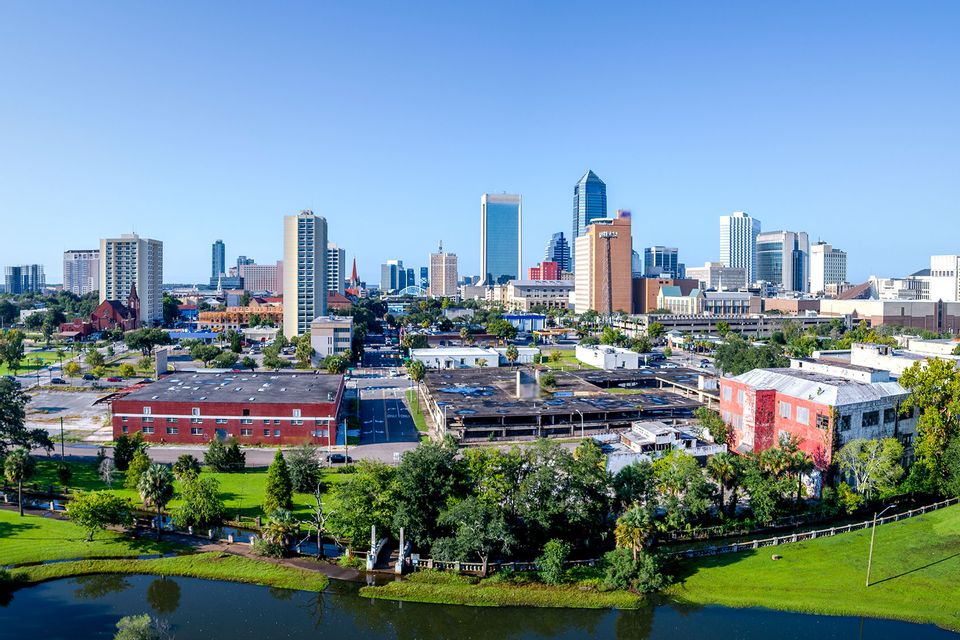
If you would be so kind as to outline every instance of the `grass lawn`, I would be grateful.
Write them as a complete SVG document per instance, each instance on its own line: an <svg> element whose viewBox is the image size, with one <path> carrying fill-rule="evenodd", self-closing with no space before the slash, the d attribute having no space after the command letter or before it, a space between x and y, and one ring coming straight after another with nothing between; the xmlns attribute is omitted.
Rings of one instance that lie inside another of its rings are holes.
<svg viewBox="0 0 960 640"><path fill-rule="evenodd" d="M412 574L401 581L391 582L382 586L370 586L361 588L360 595L368 598L443 604L496 607L501 606L517 606L563 608L604 608L637 609L643 601L642 597L625 591L600 591L595 587L596 580L575 581L569 584L554 586L542 584L520 574L507 578L496 576L483 579L446 572L423 570Z"/></svg>
<svg viewBox="0 0 960 640"><path fill-rule="evenodd" d="M81 575L112 573L191 577L249 583L279 588L320 592L328 586L330 580L319 572L312 571L224 553L209 552L198 554L146 560L84 560L21 568L11 572L13 580L25 582L35 582Z"/></svg>
<svg viewBox="0 0 960 640"><path fill-rule="evenodd" d="M547 345L541 348L545 359L541 364L551 369L560 370L593 369L597 367L580 362L576 357L574 350L557 350L561 355L560 361L555 362L552 357L553 351Z"/></svg>
<svg viewBox="0 0 960 640"><path fill-rule="evenodd" d="M36 352L28 352L21 361L20 366L17 371L17 375L35 371L48 365L54 363L60 363L55 351L38 351ZM12 372L4 361L0 366L0 375L12 375ZM66 363L72 354L67 351L64 356L64 363ZM36 358L40 358L42 362L39 366L35 363Z"/></svg>
<svg viewBox="0 0 960 640"><path fill-rule="evenodd" d="M411 415L418 431L422 433L428 433L429 431L422 409L418 400L417 393L415 389L406 390L406 396Z"/></svg>
<svg viewBox="0 0 960 640"><path fill-rule="evenodd" d="M666 590L669 595L682 602L740 607L755 606L812 613L890 618L935 624L960 631L960 524L960 505L877 527L870 588L865 586L870 531L866 530L749 552L681 562L678 583ZM771 560L772 553L782 555L782 560Z"/></svg>
<svg viewBox="0 0 960 640"><path fill-rule="evenodd" d="M28 513L22 518L14 511L3 509L0 513L0 565L80 558L106 558L127 557L171 552L183 549L180 545L164 542L158 543L152 539L133 539L111 531L98 532L91 543L86 541L86 531L70 522Z"/></svg>

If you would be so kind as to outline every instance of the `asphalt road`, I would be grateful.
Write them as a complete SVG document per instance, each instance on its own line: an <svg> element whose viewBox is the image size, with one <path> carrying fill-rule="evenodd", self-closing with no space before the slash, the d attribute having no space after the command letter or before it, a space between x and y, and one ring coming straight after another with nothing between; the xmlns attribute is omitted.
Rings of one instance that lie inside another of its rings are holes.
<svg viewBox="0 0 960 640"><path fill-rule="evenodd" d="M373 377L360 377L354 379L353 384L360 394L360 421L361 425L360 446L387 443L419 443L419 435L412 418L403 401L404 394L411 384L406 377L387 378Z"/></svg>

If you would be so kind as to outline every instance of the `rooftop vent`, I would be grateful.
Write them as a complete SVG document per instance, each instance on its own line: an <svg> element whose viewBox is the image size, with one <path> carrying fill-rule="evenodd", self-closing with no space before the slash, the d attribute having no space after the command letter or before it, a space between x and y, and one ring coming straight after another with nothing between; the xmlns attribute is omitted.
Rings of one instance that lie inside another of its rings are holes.
<svg viewBox="0 0 960 640"><path fill-rule="evenodd" d="M249 397L248 400L252 402L255 401L256 398L254 397Z"/></svg>
<svg viewBox="0 0 960 640"><path fill-rule="evenodd" d="M201 400L201 401L206 399L206 396L201 396L200 395L199 400Z"/></svg>
<svg viewBox="0 0 960 640"><path fill-rule="evenodd" d="M160 397L157 395L153 395L152 398L154 400L158 399Z"/></svg>

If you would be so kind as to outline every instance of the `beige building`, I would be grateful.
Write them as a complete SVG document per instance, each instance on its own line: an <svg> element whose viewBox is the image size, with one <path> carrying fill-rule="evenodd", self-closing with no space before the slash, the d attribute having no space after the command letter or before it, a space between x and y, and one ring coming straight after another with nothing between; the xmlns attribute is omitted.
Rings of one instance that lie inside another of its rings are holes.
<svg viewBox="0 0 960 640"><path fill-rule="evenodd" d="M837 285L847 281L847 255L844 251L837 249L824 242L819 242L811 246L810 255L810 291L815 294L825 293L828 285L832 284Z"/></svg>
<svg viewBox="0 0 960 640"><path fill-rule="evenodd" d="M701 288L720 290L735 290L745 287L747 283L746 270L741 267L727 267L723 262L708 262L702 267L687 267L685 275L689 279L698 280Z"/></svg>
<svg viewBox="0 0 960 640"><path fill-rule="evenodd" d="M70 250L64 252L63 261L63 286L65 290L80 296L97 291L99 284L99 263L100 259L99 249L91 250Z"/></svg>
<svg viewBox="0 0 960 640"><path fill-rule="evenodd" d="M141 237L135 234L123 234L118 238L101 239L100 244L99 283L100 302L107 300L126 301L131 291L131 287L135 286L140 300L140 322L147 324L162 321L163 316L162 309L163 245L161 241Z"/></svg>
<svg viewBox="0 0 960 640"><path fill-rule="evenodd" d="M243 278L245 290L254 292L267 291L279 295L283 295L283 261L277 261L275 265L263 264L240 264L239 269L239 275Z"/></svg>
<svg viewBox="0 0 960 640"><path fill-rule="evenodd" d="M317 361L332 355L338 355L351 350L353 333L353 318L349 316L325 316L315 318L310 324L310 332L311 344L315 352L315 360Z"/></svg>
<svg viewBox="0 0 960 640"><path fill-rule="evenodd" d="M438 252L430 254L429 271L429 294L434 297L452 298L458 296L458 259L456 254L444 252L441 243Z"/></svg>
<svg viewBox="0 0 960 640"><path fill-rule="evenodd" d="M593 310L599 313L615 313L619 311L629 313L632 309L632 251L631 220L629 212L621 210L612 218L594 220L587 228L585 233L576 239L575 260L575 286L574 305L577 313Z"/></svg>
<svg viewBox="0 0 960 640"><path fill-rule="evenodd" d="M549 308L569 308L575 284L572 280L513 280L507 284L507 307L512 310L523 311L528 311L537 306Z"/></svg>
<svg viewBox="0 0 960 640"><path fill-rule="evenodd" d="M326 315L327 292L326 287L327 245L327 223L325 218L314 215L312 211L304 210L298 214L284 217L284 256L283 283L284 313L283 332L289 338L308 332L314 319Z"/></svg>

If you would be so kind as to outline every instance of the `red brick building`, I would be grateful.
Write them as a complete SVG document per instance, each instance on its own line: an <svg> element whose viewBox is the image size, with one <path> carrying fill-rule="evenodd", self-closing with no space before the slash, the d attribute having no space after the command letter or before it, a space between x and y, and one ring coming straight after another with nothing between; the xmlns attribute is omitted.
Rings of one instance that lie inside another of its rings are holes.
<svg viewBox="0 0 960 640"><path fill-rule="evenodd" d="M916 427L915 417L901 415L899 408L909 394L898 383L890 379L889 372L842 364L795 360L789 369L757 369L736 377L720 379L720 416L732 429L731 448L740 453L765 450L777 445L782 438L792 436L798 439L802 450L811 456L819 468L824 469L831 464L836 450L855 438L876 439L894 436L902 442L910 456Z"/></svg>
<svg viewBox="0 0 960 640"><path fill-rule="evenodd" d="M112 402L113 437L141 432L147 442L204 444L213 439L235 437L244 445L286 445L311 443L323 446L335 444L344 390L343 375L304 373L243 373L177 372Z"/></svg>
<svg viewBox="0 0 960 640"><path fill-rule="evenodd" d="M73 337L85 337L95 332L100 332L119 328L125 331L137 329L140 324L140 301L135 285L132 285L126 303L116 300L106 300L100 303L90 315L88 320L78 319L60 325L60 333L69 334Z"/></svg>
<svg viewBox="0 0 960 640"><path fill-rule="evenodd" d="M528 280L540 281L541 280L560 280L560 275L559 264L554 261L542 261L539 265L528 268Z"/></svg>

